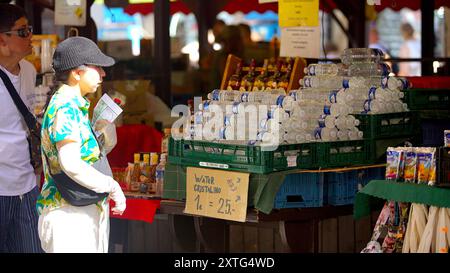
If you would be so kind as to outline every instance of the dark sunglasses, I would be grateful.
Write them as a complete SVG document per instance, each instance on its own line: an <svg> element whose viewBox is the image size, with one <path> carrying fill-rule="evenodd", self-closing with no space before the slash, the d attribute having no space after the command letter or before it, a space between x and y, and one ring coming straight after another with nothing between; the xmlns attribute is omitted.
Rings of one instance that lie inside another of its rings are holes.
<svg viewBox="0 0 450 273"><path fill-rule="evenodd" d="M33 29L32 26L28 26L17 30L13 30L4 32L1 32L8 35L14 34L22 38L26 38L30 36L29 35L33 33Z"/></svg>

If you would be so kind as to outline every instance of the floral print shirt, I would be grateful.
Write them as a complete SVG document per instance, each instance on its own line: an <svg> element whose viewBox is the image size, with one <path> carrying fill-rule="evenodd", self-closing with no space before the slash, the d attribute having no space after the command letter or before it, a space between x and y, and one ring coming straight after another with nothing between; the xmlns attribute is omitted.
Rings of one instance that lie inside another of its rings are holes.
<svg viewBox="0 0 450 273"><path fill-rule="evenodd" d="M62 171L59 163L56 143L63 140L73 140L80 144L81 159L91 165L99 159L100 152L99 147L90 127L88 112L90 104L87 99L74 92L66 85L62 85L55 93L51 99L42 121L41 142L41 149L44 171L45 181L37 201L37 209L39 214L45 211L69 205L61 196L49 171L50 167L53 175ZM103 204L97 204L100 210ZM47 162L45 156L48 160Z"/></svg>

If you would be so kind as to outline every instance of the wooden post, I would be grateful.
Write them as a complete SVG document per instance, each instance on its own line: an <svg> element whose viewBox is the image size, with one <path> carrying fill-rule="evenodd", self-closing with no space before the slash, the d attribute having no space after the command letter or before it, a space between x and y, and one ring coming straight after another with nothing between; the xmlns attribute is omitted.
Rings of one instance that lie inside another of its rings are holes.
<svg viewBox="0 0 450 273"><path fill-rule="evenodd" d="M166 0L155 0L154 5L155 27L154 64L153 68L154 72L154 78L155 94L159 97L170 107L172 106L171 85L170 49L170 38L169 34L170 14L170 2Z"/></svg>
<svg viewBox="0 0 450 273"><path fill-rule="evenodd" d="M434 58L435 37L434 30L434 6L435 0L421 0L422 23L421 30L422 35L421 39L422 47L422 58L427 59L426 61L422 61L422 67L421 71L423 76L429 75L433 75L433 61L430 59Z"/></svg>

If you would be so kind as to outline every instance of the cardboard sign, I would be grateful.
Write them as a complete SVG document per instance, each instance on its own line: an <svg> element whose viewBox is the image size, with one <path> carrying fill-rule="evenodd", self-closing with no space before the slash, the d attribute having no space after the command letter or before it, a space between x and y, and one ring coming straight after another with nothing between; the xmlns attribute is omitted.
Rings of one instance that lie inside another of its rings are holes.
<svg viewBox="0 0 450 273"><path fill-rule="evenodd" d="M86 0L59 0L55 2L55 25L81 26L86 26Z"/></svg>
<svg viewBox="0 0 450 273"><path fill-rule="evenodd" d="M242 222L245 222L247 210L247 202L249 179L249 173L244 173L188 167L186 179L186 203L185 212L192 214Z"/></svg>
<svg viewBox="0 0 450 273"><path fill-rule="evenodd" d="M319 25L319 0L278 0L279 26L282 27L288 27L309 26L311 27Z"/></svg>
<svg viewBox="0 0 450 273"><path fill-rule="evenodd" d="M292 57L315 58L319 58L320 54L320 27L294 27L292 28L281 28L280 55L280 56L285 57Z"/></svg>

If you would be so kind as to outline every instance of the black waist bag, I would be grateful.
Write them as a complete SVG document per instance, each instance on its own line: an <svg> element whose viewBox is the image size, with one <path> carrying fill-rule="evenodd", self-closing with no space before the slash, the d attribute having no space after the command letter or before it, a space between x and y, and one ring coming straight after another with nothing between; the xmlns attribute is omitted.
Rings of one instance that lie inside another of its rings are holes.
<svg viewBox="0 0 450 273"><path fill-rule="evenodd" d="M109 193L98 193L91 190L85 187L74 181L66 174L66 173L62 172L57 174L52 175L55 182L56 186L62 197L65 200L70 204L74 206L86 206L97 203L107 197Z"/></svg>
<svg viewBox="0 0 450 273"><path fill-rule="evenodd" d="M61 172L56 174L52 174L49 162L47 157L45 153L43 153L49 170L50 175L52 176L56 186L62 197L65 200L70 204L74 206L86 206L97 203L107 197L109 193L98 193L87 188L74 181L65 173L61 169ZM95 134L91 127L91 132L93 133L97 143L99 143L97 139Z"/></svg>

